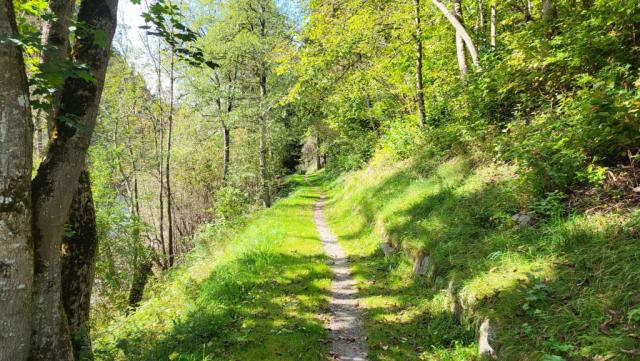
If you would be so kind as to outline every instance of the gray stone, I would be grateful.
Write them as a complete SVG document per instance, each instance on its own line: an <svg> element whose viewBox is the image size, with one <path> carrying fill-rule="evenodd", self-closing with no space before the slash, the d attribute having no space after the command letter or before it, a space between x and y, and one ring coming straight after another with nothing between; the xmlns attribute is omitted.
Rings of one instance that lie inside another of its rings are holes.
<svg viewBox="0 0 640 361"><path fill-rule="evenodd" d="M394 251L393 247L387 242L384 242L380 244L380 248L383 252L386 258L392 255Z"/></svg>
<svg viewBox="0 0 640 361"><path fill-rule="evenodd" d="M533 218L531 214L525 212L521 212L517 214L516 214L511 217L513 221L517 222L518 223L518 227L524 227L530 225L532 222Z"/></svg>
<svg viewBox="0 0 640 361"><path fill-rule="evenodd" d="M417 256L419 257L414 257L413 272L413 273L417 275L422 276L426 274L430 265L430 260L428 256Z"/></svg>
<svg viewBox="0 0 640 361"><path fill-rule="evenodd" d="M495 340L495 330L489 319L485 318L482 323L479 330L479 353L481 357L488 357L492 359L498 358L494 349L491 345Z"/></svg>

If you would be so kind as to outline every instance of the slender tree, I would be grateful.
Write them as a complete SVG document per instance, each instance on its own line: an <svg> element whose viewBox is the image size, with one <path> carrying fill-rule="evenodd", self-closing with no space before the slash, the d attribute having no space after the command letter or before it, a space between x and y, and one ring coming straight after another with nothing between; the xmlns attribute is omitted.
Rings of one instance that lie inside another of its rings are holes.
<svg viewBox="0 0 640 361"><path fill-rule="evenodd" d="M423 71L423 54L422 31L421 21L420 0L414 0L415 24L415 36L416 58L416 66L415 70L416 84L416 96L415 100L417 105L419 117L419 123L420 127L424 127L426 124L426 114L424 96Z"/></svg>
<svg viewBox="0 0 640 361"><path fill-rule="evenodd" d="M471 56L473 64L475 65L477 71L481 71L477 49L472 39L465 28L463 24L457 19L455 15L451 13L443 3L439 0L432 0L432 2L443 14L449 21L462 38Z"/></svg>
<svg viewBox="0 0 640 361"><path fill-rule="evenodd" d="M465 46L463 38L460 31L456 30L456 44L457 58L460 71L461 75L461 79L465 77L468 71L467 62L465 51ZM456 18L460 23L460 24L464 25L464 20L461 0L454 0L454 14Z"/></svg>
<svg viewBox="0 0 640 361"><path fill-rule="evenodd" d="M497 46L496 36L497 34L497 15L496 0L492 0L491 5L490 31L490 45L492 50L495 51Z"/></svg>

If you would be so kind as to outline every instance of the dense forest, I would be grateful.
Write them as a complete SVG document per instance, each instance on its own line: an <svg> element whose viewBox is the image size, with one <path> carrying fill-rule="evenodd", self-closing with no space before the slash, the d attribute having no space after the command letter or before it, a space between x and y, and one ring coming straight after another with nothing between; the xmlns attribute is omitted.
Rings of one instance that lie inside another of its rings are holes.
<svg viewBox="0 0 640 361"><path fill-rule="evenodd" d="M195 360L638 360L640 356L640 5L637 0L49 0L0 0L0 361Z"/></svg>

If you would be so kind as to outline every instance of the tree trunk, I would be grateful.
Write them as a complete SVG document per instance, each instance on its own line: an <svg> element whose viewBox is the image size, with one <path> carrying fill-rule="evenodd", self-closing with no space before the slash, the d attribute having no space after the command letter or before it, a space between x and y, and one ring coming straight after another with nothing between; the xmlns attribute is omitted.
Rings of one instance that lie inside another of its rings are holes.
<svg viewBox="0 0 640 361"><path fill-rule="evenodd" d="M56 137L51 143L49 151L32 183L33 233L35 251L34 268L34 331L32 340L31 361L47 360L64 361L73 359L71 340L62 303L61 290L61 243L72 199L77 189L79 177L84 165L87 152L95 124L110 51L110 47L117 21L117 0L83 0L78 15L78 21L97 31L86 32L85 36L77 39L74 52L78 61L86 64L95 81L73 78L66 79L62 92L61 105L55 117ZM95 41L96 33L106 38L106 47L98 45L102 41Z"/></svg>
<svg viewBox="0 0 640 361"><path fill-rule="evenodd" d="M320 138L317 131L316 132L315 136L316 146L316 153L315 151L316 157L316 169L319 170L322 168L321 153Z"/></svg>
<svg viewBox="0 0 640 361"><path fill-rule="evenodd" d="M476 29L476 33L480 34L484 34L485 21L484 14L483 0L478 0L477 3L477 8ZM485 39L483 35L481 36L484 40Z"/></svg>
<svg viewBox="0 0 640 361"><path fill-rule="evenodd" d="M423 73L423 52L422 33L420 7L420 0L414 0L415 22L416 60L416 67L415 71L416 81L416 96L415 100L417 105L419 118L419 123L420 127L424 127L426 124L426 114L424 96Z"/></svg>
<svg viewBox="0 0 640 361"><path fill-rule="evenodd" d="M531 21L533 19L532 16L532 9L533 5L532 1L528 0L526 2L526 4L524 10L524 21L527 22Z"/></svg>
<svg viewBox="0 0 640 361"><path fill-rule="evenodd" d="M223 129L224 152L223 157L223 183L227 184L226 183L228 179L229 168L230 156L230 129L223 123L222 127Z"/></svg>
<svg viewBox="0 0 640 361"><path fill-rule="evenodd" d="M260 127L259 154L259 162L260 176L262 191L263 204L265 208L269 208L271 204L270 190L269 190L266 159L266 151L267 153L266 144L266 119L264 115L261 115L259 120L260 122L259 129Z"/></svg>
<svg viewBox="0 0 640 361"><path fill-rule="evenodd" d="M461 76L464 79L468 71L465 49L464 41L459 31L456 31L456 42L457 58ZM454 14L457 20L464 26L464 20L463 16L461 0L454 0Z"/></svg>
<svg viewBox="0 0 640 361"><path fill-rule="evenodd" d="M174 85L175 81L174 74L174 65L175 67L174 58L175 50L172 46L171 52L170 69L170 106L168 124L167 156L165 167L166 165L165 177L166 175L167 204L168 239L168 257L169 267L174 266L175 252L174 241L173 218L172 198L170 169L171 157L172 136L174 108Z"/></svg>
<svg viewBox="0 0 640 361"><path fill-rule="evenodd" d="M271 199L268 181L266 155L267 151L266 136L267 130L265 110L262 108L259 121L260 134L259 151L259 163L260 173L262 192L263 204L265 208L269 208L271 205ZM267 79L266 72L263 64L263 68L260 73L260 77L259 81L260 85L260 98L264 107L267 94Z"/></svg>
<svg viewBox="0 0 640 361"><path fill-rule="evenodd" d="M556 14L556 10L552 0L544 0L543 4L542 13L542 19L547 22L551 21L555 18Z"/></svg>
<svg viewBox="0 0 640 361"><path fill-rule="evenodd" d="M62 244L62 294L64 309L67 317L74 353L76 360L93 360L89 327L89 320L90 302L95 273L95 264L98 246L95 209L93 199L89 174L85 169L80 176L78 189L72 201L68 223L71 234L65 235Z"/></svg>
<svg viewBox="0 0 640 361"><path fill-rule="evenodd" d="M491 7L491 13L490 40L490 45L492 50L495 51L497 43L496 39L497 27L497 16L496 1L492 0Z"/></svg>
<svg viewBox="0 0 640 361"><path fill-rule="evenodd" d="M144 290L146 286L148 279L152 272L152 263L149 259L145 259L139 262L134 272L134 276L130 290L129 294L128 303L128 308L127 313L135 311L139 305L142 299L144 294Z"/></svg>
<svg viewBox="0 0 640 361"><path fill-rule="evenodd" d="M0 42L0 306L0 361L25 361L29 354L32 312L32 293L33 271L31 188L32 148L32 125L25 68L21 51L10 42ZM18 36L12 0L0 0L0 38L14 38Z"/></svg>
<svg viewBox="0 0 640 361"><path fill-rule="evenodd" d="M69 28L71 24L75 6L75 0L49 0L49 9L55 17L44 24L42 31L42 41L48 45L43 52L42 57L42 62L52 66L60 66L68 59L69 47ZM63 83L55 88L51 101L51 106L46 116L47 132L49 139L51 137L55 122L54 117L60 105Z"/></svg>
<svg viewBox="0 0 640 361"><path fill-rule="evenodd" d="M472 39L466 30L464 26L447 8L440 0L432 0L432 2L443 14L449 21L462 38L471 56L472 61L476 68L476 71L482 71L479 61L477 49Z"/></svg>

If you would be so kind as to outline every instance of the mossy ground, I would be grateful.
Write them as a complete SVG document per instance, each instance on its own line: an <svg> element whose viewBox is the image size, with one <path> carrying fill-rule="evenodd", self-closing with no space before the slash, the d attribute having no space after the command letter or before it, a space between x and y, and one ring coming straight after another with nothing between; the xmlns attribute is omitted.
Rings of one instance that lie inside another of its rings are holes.
<svg viewBox="0 0 640 361"><path fill-rule="evenodd" d="M329 295L331 274L312 220L312 206L318 195L316 186L306 184L300 175L290 179L292 191L288 197L277 202L272 208L258 213L243 230L229 240L205 239L203 246L196 250L185 264L151 286L148 298L136 312L94 332L96 355L98 360L174 360L178 361L242 360L324 360L329 356L323 320L318 316L324 313Z"/></svg>
<svg viewBox="0 0 640 361"><path fill-rule="evenodd" d="M424 156L397 163L380 155L366 169L336 179L330 187L331 201L327 208L330 223L350 257L365 309L365 327L369 337L371 360L477 360L476 331L483 317L489 317L498 329L496 345L503 360L633 360L640 349L639 326L634 315L640 304L640 243L638 237L639 213L628 211L586 215L566 209L552 197L538 201L526 183L508 166L465 158L441 159ZM427 254L435 266L428 277L413 277L411 259L413 254ZM453 314L446 290L452 280L464 310L461 323ZM510 216L519 212L537 210L533 224L520 228ZM384 241L393 243L402 251L386 259L378 245Z"/></svg>

